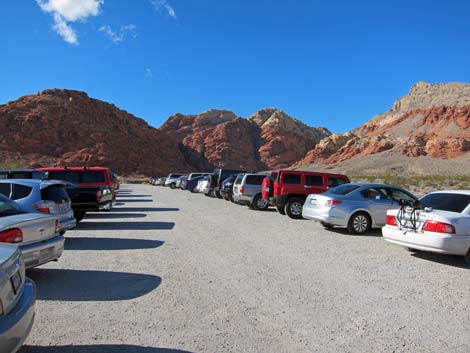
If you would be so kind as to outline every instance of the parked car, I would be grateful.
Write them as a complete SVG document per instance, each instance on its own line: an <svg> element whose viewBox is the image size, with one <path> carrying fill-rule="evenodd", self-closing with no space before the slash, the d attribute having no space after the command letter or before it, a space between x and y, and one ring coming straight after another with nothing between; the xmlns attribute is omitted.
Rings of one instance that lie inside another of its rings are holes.
<svg viewBox="0 0 470 353"><path fill-rule="evenodd" d="M71 200L71 205L76 222L80 222L84 217L87 212L96 212L111 209L113 201L112 197L111 190L107 188L95 187L87 187L81 186L65 181L61 181L64 185L67 193Z"/></svg>
<svg viewBox="0 0 470 353"><path fill-rule="evenodd" d="M177 179L183 175L182 173L170 173L166 178L165 183L164 181L164 186L168 186L173 189L177 187L176 186Z"/></svg>
<svg viewBox="0 0 470 353"><path fill-rule="evenodd" d="M278 212L284 215L286 214L291 218L298 219L302 218L302 207L308 194L316 193L322 193L332 187L351 182L346 175L292 170L274 170L271 175L263 180L262 189L262 198L268 200L269 205L275 206Z"/></svg>
<svg viewBox="0 0 470 353"><path fill-rule="evenodd" d="M18 247L12 244L0 244L0 345L0 351L7 353L17 352L28 336L32 328L35 315L36 289L34 283L25 276L25 265L21 257L21 253Z"/></svg>
<svg viewBox="0 0 470 353"><path fill-rule="evenodd" d="M187 179L182 182L182 189L184 190L188 190L193 193L195 192L199 192L196 189L199 181L203 179L206 176L198 176L191 179Z"/></svg>
<svg viewBox="0 0 470 353"><path fill-rule="evenodd" d="M211 196L217 197L218 198L222 198L222 195L220 193L220 188L223 181L228 177L233 174L246 173L246 171L238 170L233 170L217 168L213 170L212 176L209 185L209 189L207 190L206 195Z"/></svg>
<svg viewBox="0 0 470 353"><path fill-rule="evenodd" d="M210 173L190 173L188 176L188 180L190 180L194 178L204 176L212 174Z"/></svg>
<svg viewBox="0 0 470 353"><path fill-rule="evenodd" d="M47 174L42 171L29 169L30 170L0 170L0 179L42 179L47 177Z"/></svg>
<svg viewBox="0 0 470 353"><path fill-rule="evenodd" d="M322 194L312 194L308 196L304 204L302 213L304 218L318 221L327 228L336 226L341 227L346 227L351 234L364 234L372 228L382 227L385 223L387 211L399 207L399 200L405 199L411 202L418 199L409 192L401 188L395 186L383 184L357 183L350 184L344 184L329 190Z"/></svg>
<svg viewBox="0 0 470 353"><path fill-rule="evenodd" d="M181 188L181 185L184 180L187 180L188 176L189 175L183 175L179 177L176 181L176 183L175 187L177 188Z"/></svg>
<svg viewBox="0 0 470 353"><path fill-rule="evenodd" d="M236 179L233 186L233 200L237 203L248 206L251 208L258 210L266 210L268 207L268 200L262 198L261 189L261 185L264 179L268 175L264 174L252 174L248 173L246 174L239 174Z"/></svg>
<svg viewBox="0 0 470 353"><path fill-rule="evenodd" d="M203 193L208 189L208 185L210 180L210 175L206 175L199 180L195 190L195 192L202 193Z"/></svg>
<svg viewBox="0 0 470 353"><path fill-rule="evenodd" d="M62 254L64 247L65 238L59 234L60 228L59 220L54 216L37 212L26 212L15 202L0 194L0 243L13 243L19 245L26 268L35 267L54 260L58 259Z"/></svg>
<svg viewBox="0 0 470 353"><path fill-rule="evenodd" d="M60 233L63 234L70 229L75 228L76 223L71 206L71 201L67 193L63 182L58 181L27 179L6 179L0 181L0 194L4 195L9 198L17 202L22 209L28 212L39 212L56 216L59 220L60 224Z"/></svg>
<svg viewBox="0 0 470 353"><path fill-rule="evenodd" d="M220 189L220 193L223 198L228 201L233 201L233 185L238 175L239 174L232 174L222 182Z"/></svg>
<svg viewBox="0 0 470 353"><path fill-rule="evenodd" d="M470 263L470 190L464 190L460 191L451 190L432 192L419 199L419 203L414 204L403 202L399 209L389 210L386 217L386 224L382 229L383 236L386 241L403 246L409 249L426 251L438 253L459 255L463 256L466 263Z"/></svg>
<svg viewBox="0 0 470 353"><path fill-rule="evenodd" d="M93 186L102 188L102 192L106 189L111 190L113 202L116 200L116 186L112 179L111 173L109 169L104 167L57 167L55 168L40 168L40 170L48 173L49 179L62 180L67 181L82 186Z"/></svg>

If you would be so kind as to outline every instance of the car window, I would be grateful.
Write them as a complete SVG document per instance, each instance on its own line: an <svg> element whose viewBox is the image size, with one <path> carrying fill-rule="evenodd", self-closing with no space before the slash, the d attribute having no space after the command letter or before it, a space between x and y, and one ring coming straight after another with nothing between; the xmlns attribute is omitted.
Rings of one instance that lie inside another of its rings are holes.
<svg viewBox="0 0 470 353"><path fill-rule="evenodd" d="M9 198L11 197L11 189L12 191L11 183L0 183L0 194L1 194Z"/></svg>
<svg viewBox="0 0 470 353"><path fill-rule="evenodd" d="M328 186L331 187L335 187L339 185L342 185L348 183L348 181L342 178L338 177L328 177Z"/></svg>
<svg viewBox="0 0 470 353"><path fill-rule="evenodd" d="M385 188L368 188L362 192L364 198L368 199L385 200L389 199L389 196Z"/></svg>
<svg viewBox="0 0 470 353"><path fill-rule="evenodd" d="M30 179L33 177L33 173L31 172L26 172L16 171L18 172L13 171L11 173L10 171L8 178L13 179Z"/></svg>
<svg viewBox="0 0 470 353"><path fill-rule="evenodd" d="M28 186L23 185L13 184L12 187L12 195L11 199L16 200L28 197L31 193L33 188Z"/></svg>
<svg viewBox="0 0 470 353"><path fill-rule="evenodd" d="M470 201L470 195L457 194L451 193L437 193L426 195L419 200L426 207L431 207L434 209L440 210L460 213L469 205Z"/></svg>
<svg viewBox="0 0 470 353"><path fill-rule="evenodd" d="M19 207L19 205L3 196L4 195L0 195L0 217L8 216L23 213L25 212Z"/></svg>
<svg viewBox="0 0 470 353"><path fill-rule="evenodd" d="M68 195L65 189L62 185L51 185L41 190L41 199L44 200L53 201L57 203L60 203L64 201L68 201L69 199Z"/></svg>
<svg viewBox="0 0 470 353"><path fill-rule="evenodd" d="M326 192L325 194L342 195L346 195L352 192L360 187L359 185L348 184L344 184L331 189Z"/></svg>
<svg viewBox="0 0 470 353"><path fill-rule="evenodd" d="M105 176L103 171L84 171L86 172L81 172L79 178L81 183L104 183L105 181Z"/></svg>
<svg viewBox="0 0 470 353"><path fill-rule="evenodd" d="M243 179L244 175L239 175L235 180L234 184L237 185L241 184L241 183Z"/></svg>
<svg viewBox="0 0 470 353"><path fill-rule="evenodd" d="M294 174L284 173L282 176L282 182L286 184L300 184L301 182L301 175L299 174Z"/></svg>
<svg viewBox="0 0 470 353"><path fill-rule="evenodd" d="M265 175L248 175L246 178L246 184L255 185L261 185L263 180L265 177Z"/></svg>
<svg viewBox="0 0 470 353"><path fill-rule="evenodd" d="M398 201L402 199L405 201L410 202L412 202L416 200L416 198L402 190L390 188L388 191L392 199Z"/></svg>
<svg viewBox="0 0 470 353"><path fill-rule="evenodd" d="M323 177L320 175L306 175L305 178L305 185L310 186L322 186L323 184Z"/></svg>
<svg viewBox="0 0 470 353"><path fill-rule="evenodd" d="M67 171L50 171L49 174L49 179L59 180L63 180L68 181L74 183L78 183L80 182L79 177L79 173L75 172Z"/></svg>

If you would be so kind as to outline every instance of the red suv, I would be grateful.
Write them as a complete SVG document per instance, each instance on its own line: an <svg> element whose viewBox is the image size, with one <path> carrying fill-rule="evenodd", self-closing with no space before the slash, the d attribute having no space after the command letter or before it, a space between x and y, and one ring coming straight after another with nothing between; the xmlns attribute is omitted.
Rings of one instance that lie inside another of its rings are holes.
<svg viewBox="0 0 470 353"><path fill-rule="evenodd" d="M302 208L307 195L315 193L322 193L332 187L351 182L346 175L325 173L301 171L295 170L274 170L269 177L264 178L262 185L262 195L263 199L268 199L270 205L276 206L277 211L283 215L287 214L291 218L298 219L302 218Z"/></svg>
<svg viewBox="0 0 470 353"><path fill-rule="evenodd" d="M48 179L63 180L82 186L94 186L99 187L105 191L109 189L113 197L114 202L116 197L115 187L116 185L112 177L111 172L108 168L100 167L56 167L52 168L38 168L40 170L48 173Z"/></svg>

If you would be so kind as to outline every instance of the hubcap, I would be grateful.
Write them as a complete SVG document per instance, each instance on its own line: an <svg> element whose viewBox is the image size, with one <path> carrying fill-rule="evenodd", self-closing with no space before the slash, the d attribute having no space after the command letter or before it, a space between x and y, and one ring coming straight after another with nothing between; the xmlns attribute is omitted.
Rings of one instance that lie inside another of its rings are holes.
<svg viewBox="0 0 470 353"><path fill-rule="evenodd" d="M267 200L263 199L258 199L257 204L258 208L265 208L267 203Z"/></svg>
<svg viewBox="0 0 470 353"><path fill-rule="evenodd" d="M290 210L291 208L291 213L296 216L300 215L302 212L302 206L301 204L296 202L292 204Z"/></svg>
<svg viewBox="0 0 470 353"><path fill-rule="evenodd" d="M363 215L359 215L355 217L353 224L354 229L358 232L364 232L367 228L368 223L368 219L364 216Z"/></svg>

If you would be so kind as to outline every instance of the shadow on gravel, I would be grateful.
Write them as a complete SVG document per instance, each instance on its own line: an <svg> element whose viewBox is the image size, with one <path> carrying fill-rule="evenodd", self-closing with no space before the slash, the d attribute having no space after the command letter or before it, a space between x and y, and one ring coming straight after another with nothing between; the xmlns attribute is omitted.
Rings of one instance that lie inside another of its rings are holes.
<svg viewBox="0 0 470 353"><path fill-rule="evenodd" d="M466 264L462 256L443 254L421 251L412 251L411 254L413 257L428 261L436 262L445 265L462 268L470 269L470 264Z"/></svg>
<svg viewBox="0 0 470 353"><path fill-rule="evenodd" d="M18 353L190 353L192 352L166 348L156 348L131 345L109 344L103 344L99 345L80 345L58 346L38 346L24 345Z"/></svg>
<svg viewBox="0 0 470 353"><path fill-rule="evenodd" d="M143 213L116 213L120 210L116 210L116 212L114 213L109 213L111 212L106 213L100 212L102 213L87 213L85 217L87 219L106 219L127 218L145 218L147 215Z"/></svg>
<svg viewBox="0 0 470 353"><path fill-rule="evenodd" d="M128 212L163 212L176 211L180 211L180 209L178 208L151 208L145 207L118 207L120 208L112 209L111 212L123 212L121 211Z"/></svg>
<svg viewBox="0 0 470 353"><path fill-rule="evenodd" d="M151 197L154 195L136 195L130 193L128 194L123 195L119 194L118 193L117 197L123 196L124 197Z"/></svg>
<svg viewBox="0 0 470 353"><path fill-rule="evenodd" d="M118 198L118 202L119 201L117 204L125 202L125 203L132 202L153 202L153 199L122 199ZM126 197L129 197L129 195L126 195Z"/></svg>
<svg viewBox="0 0 470 353"><path fill-rule="evenodd" d="M382 234L381 229L373 229L366 233L361 235L359 234L350 234L346 228L323 228L326 230L340 234L348 235L358 237L356 236L373 237L382 237Z"/></svg>
<svg viewBox="0 0 470 353"><path fill-rule="evenodd" d="M67 301L108 301L127 300L137 298L146 294L152 291L160 285L161 281L161 277L152 275L131 273L88 270L52 269L34 268L36 269L28 270L27 275L36 282L37 288L37 299L42 300Z"/></svg>
<svg viewBox="0 0 470 353"><path fill-rule="evenodd" d="M76 228L78 230L170 230L174 228L175 224L174 222L136 222L116 222L112 221L108 222L91 222L81 221Z"/></svg>
<svg viewBox="0 0 470 353"><path fill-rule="evenodd" d="M155 240L137 239L115 238L102 238L80 237L66 237L65 250L125 250L148 249L158 248L164 244L164 241Z"/></svg>

